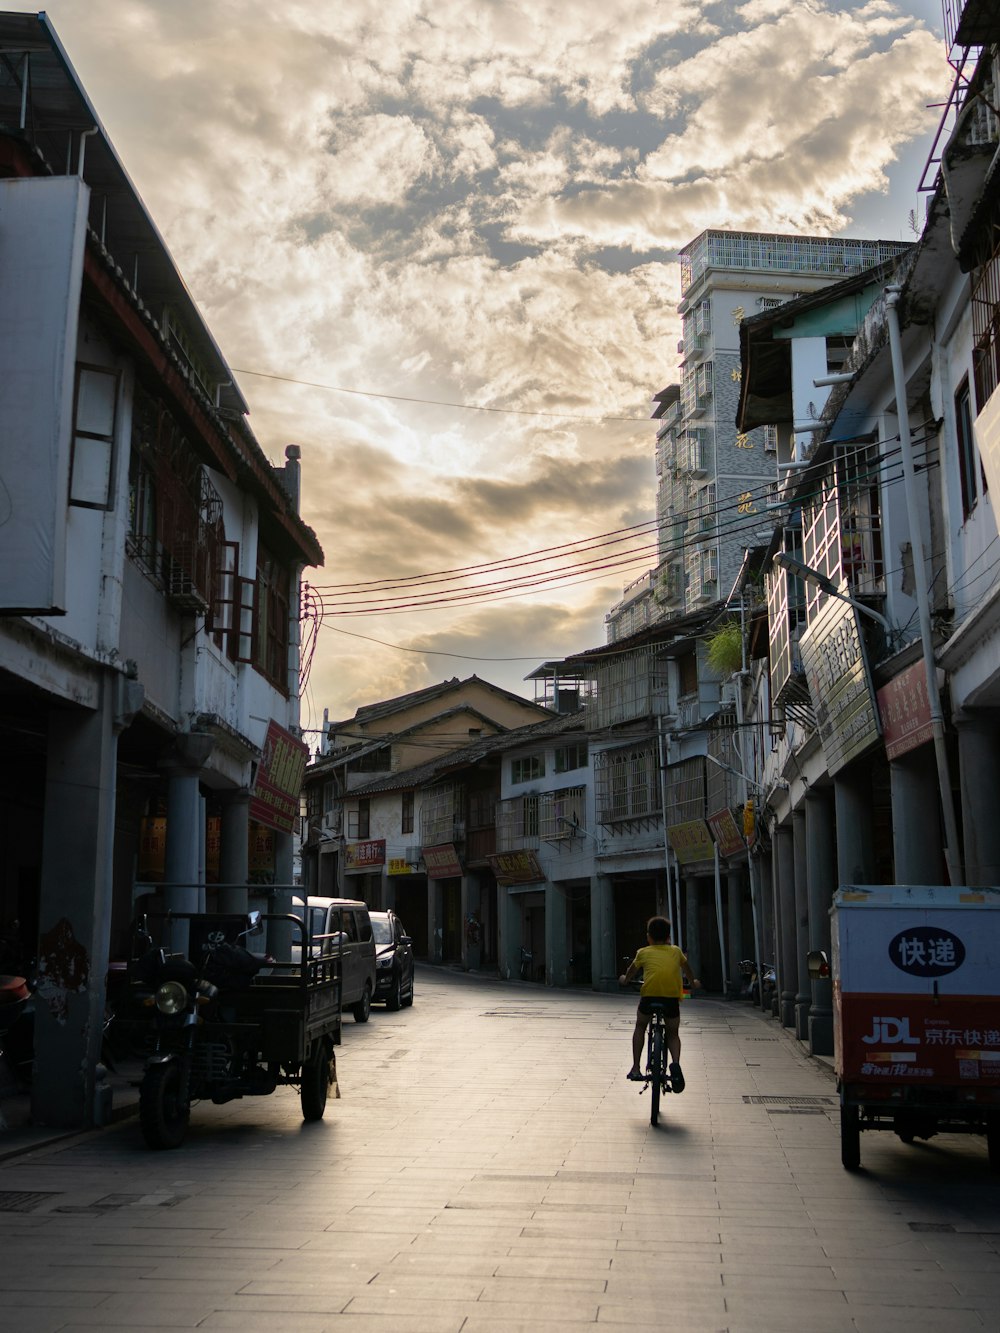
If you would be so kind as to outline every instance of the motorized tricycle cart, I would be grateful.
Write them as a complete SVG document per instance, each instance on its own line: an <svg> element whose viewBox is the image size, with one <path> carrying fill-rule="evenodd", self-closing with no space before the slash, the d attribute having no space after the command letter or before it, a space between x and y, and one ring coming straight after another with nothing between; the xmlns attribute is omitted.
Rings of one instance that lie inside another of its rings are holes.
<svg viewBox="0 0 1000 1333"><path fill-rule="evenodd" d="M841 1100L841 1152L844 1168L855 1171L860 1165L860 1132L889 1129L907 1143L939 1133L985 1134L991 1171L1000 1168L1000 889L916 886L844 886L836 893L831 911L835 1065ZM810 955L810 971L823 966L823 956Z"/></svg>
<svg viewBox="0 0 1000 1333"><path fill-rule="evenodd" d="M299 1087L303 1119L322 1119L328 1095L339 1096L334 1049L341 1041L341 959L337 935L309 938L308 926L300 917L254 913L245 915L179 913L141 919L138 935L141 945L131 964L128 1000L119 1021L128 1026L135 1046L149 1052L140 1086L140 1125L147 1144L154 1148L177 1148L186 1136L192 1103L200 1099L220 1104L249 1095L268 1095L281 1085ZM273 933L295 938L294 959L274 961L245 947L266 927Z"/></svg>

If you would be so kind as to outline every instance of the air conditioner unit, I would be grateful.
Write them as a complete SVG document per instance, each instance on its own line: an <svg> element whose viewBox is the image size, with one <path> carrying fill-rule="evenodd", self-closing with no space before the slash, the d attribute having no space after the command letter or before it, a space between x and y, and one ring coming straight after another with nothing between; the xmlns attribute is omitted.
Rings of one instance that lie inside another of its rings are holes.
<svg viewBox="0 0 1000 1333"><path fill-rule="evenodd" d="M340 811L330 810L323 813L321 823L322 830L327 833L336 834L340 832L341 824Z"/></svg>

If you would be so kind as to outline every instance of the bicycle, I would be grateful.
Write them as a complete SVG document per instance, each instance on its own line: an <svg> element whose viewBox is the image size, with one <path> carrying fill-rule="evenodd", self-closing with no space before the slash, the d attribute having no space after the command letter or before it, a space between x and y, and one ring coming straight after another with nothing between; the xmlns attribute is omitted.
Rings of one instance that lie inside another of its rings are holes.
<svg viewBox="0 0 1000 1333"><path fill-rule="evenodd" d="M651 1093L650 1116L650 1126L657 1127L659 1117L660 1094L673 1092L671 1076L669 1072L666 1028L663 1005L654 1000L650 1004L650 1020L647 1032L647 1054L646 1069L642 1091L648 1087Z"/></svg>

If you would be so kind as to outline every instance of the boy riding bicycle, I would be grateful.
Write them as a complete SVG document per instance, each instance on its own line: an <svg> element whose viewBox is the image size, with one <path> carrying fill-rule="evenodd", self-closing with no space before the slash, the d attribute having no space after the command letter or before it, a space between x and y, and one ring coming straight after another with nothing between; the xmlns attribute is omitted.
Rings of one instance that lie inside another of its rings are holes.
<svg viewBox="0 0 1000 1333"><path fill-rule="evenodd" d="M641 970L643 977L632 1042L633 1063L627 1077L633 1080L645 1080L640 1067L646 1030L650 1022L651 1002L655 1000L663 1005L668 1053L671 1061L669 1069L673 1091L683 1092L685 1083L680 1064L679 1007L683 992L683 981L687 980L692 988L700 987L700 981L692 976L687 958L680 948L670 943L671 923L663 916L653 916L647 922L647 945L639 949L627 970L618 980L624 986Z"/></svg>

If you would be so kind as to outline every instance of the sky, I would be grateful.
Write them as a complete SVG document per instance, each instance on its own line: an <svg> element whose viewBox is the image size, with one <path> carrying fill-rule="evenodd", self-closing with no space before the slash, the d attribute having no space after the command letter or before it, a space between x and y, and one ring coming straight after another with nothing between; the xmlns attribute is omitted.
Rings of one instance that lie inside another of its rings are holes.
<svg viewBox="0 0 1000 1333"><path fill-rule="evenodd" d="M541 662L605 642L604 616L628 583L656 563L648 528L655 501L653 394L677 379L679 249L707 227L907 239L918 183L950 83L937 2L844 4L831 0L376 0L51 0L46 12L251 406L250 423L266 455L279 465L289 443L302 447L302 513L325 547L325 568L306 571L312 608L323 608L303 704L303 726L352 716L357 706L472 673L531 697L524 676ZM633 538L582 554L597 538L633 527Z"/></svg>

